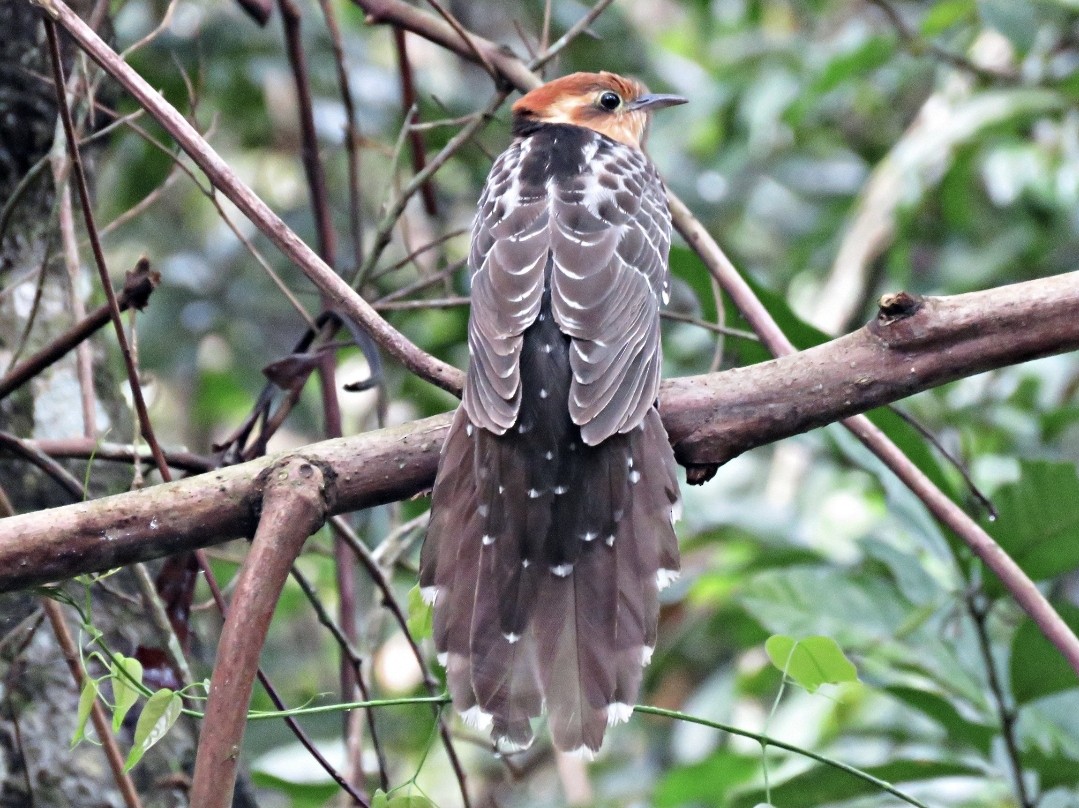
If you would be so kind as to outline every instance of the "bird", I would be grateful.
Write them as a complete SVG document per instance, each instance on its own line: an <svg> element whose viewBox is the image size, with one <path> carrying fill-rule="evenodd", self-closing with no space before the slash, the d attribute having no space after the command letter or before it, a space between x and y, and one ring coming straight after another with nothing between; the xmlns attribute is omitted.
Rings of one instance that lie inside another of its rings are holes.
<svg viewBox="0 0 1079 808"><path fill-rule="evenodd" d="M677 577L680 561L674 525L682 511L675 460L657 409L661 373L660 308L669 299L670 214L659 173L641 148L652 111L686 102L681 96L650 93L640 81L604 71L559 77L523 95L512 107L512 143L494 162L477 206L468 259L471 288L467 339L470 358L462 398L443 446L433 487L430 520L420 559L419 592L433 608L433 638L453 704L469 725L490 731L496 752L507 754L527 748L534 740L533 720L546 713L554 747L590 760L602 745L608 727L628 720L656 642L660 591Z"/></svg>

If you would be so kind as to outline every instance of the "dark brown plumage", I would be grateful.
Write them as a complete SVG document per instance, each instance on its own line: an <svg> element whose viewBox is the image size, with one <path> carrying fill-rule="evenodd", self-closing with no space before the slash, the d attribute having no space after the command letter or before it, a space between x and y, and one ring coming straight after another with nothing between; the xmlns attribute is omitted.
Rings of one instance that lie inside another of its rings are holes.
<svg viewBox="0 0 1079 808"><path fill-rule="evenodd" d="M651 95L636 81L604 73L568 75L527 94L514 105L514 143L496 160L480 200L469 256L473 296L468 336L471 360L464 395L445 444L433 493L431 521L421 559L421 587L435 611L434 638L455 705L472 725L489 726L501 751L525 748L533 739L532 720L546 708L555 746L589 755L600 747L607 725L628 719L655 641L659 591L678 572L678 548L673 526L680 504L674 458L655 406L661 370L659 307L667 295L670 219L660 178L640 147L649 111L683 99Z"/></svg>

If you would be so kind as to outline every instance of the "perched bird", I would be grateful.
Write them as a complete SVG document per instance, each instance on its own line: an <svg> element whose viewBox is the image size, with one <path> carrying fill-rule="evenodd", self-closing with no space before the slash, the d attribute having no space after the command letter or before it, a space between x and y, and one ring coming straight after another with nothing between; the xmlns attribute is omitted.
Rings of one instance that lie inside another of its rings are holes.
<svg viewBox="0 0 1079 808"><path fill-rule="evenodd" d="M526 748L533 740L532 720L546 709L555 746L589 756L601 746L607 726L628 719L656 639L659 591L676 576L680 561L673 525L680 507L675 460L656 407L661 371L660 304L667 301L670 216L661 180L640 146L652 110L686 102L678 96L651 94L637 81L604 72L567 75L529 92L513 105L514 141L495 161L479 202L470 248L471 308L468 332L470 358L463 398L444 446L433 491L431 520L421 557L420 590L434 609L434 638L454 705L473 726L490 728L498 749L505 752Z"/></svg>

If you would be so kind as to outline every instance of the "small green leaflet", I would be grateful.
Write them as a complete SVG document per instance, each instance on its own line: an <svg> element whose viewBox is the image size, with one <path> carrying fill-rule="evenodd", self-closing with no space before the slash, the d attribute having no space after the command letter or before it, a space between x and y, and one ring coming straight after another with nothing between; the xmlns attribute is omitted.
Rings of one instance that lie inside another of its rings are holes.
<svg viewBox="0 0 1079 808"><path fill-rule="evenodd" d="M798 639L785 635L775 635L766 640L765 649L773 665L810 693L814 692L823 684L837 684L843 682L857 681L857 670L832 638L824 636L815 636Z"/></svg>
<svg viewBox="0 0 1079 808"><path fill-rule="evenodd" d="M431 635L433 631L433 608L424 601L421 592L420 586L418 584L409 591L408 600L408 607L407 628L412 638L417 642Z"/></svg>
<svg viewBox="0 0 1079 808"><path fill-rule="evenodd" d="M379 789L372 795L371 808L435 808L435 804L431 800L424 796L420 795L404 795L391 797Z"/></svg>
<svg viewBox="0 0 1079 808"><path fill-rule="evenodd" d="M130 771L147 751L163 737L173 725L181 713L182 703L181 696L170 689L164 688L154 693L147 701L137 722L133 744L124 766L125 771Z"/></svg>
<svg viewBox="0 0 1079 808"><path fill-rule="evenodd" d="M140 694L132 682L142 683L143 669L141 663L136 659L117 654L114 658L111 672L114 698L112 727L114 732L118 732L127 713L136 702Z"/></svg>
<svg viewBox="0 0 1079 808"><path fill-rule="evenodd" d="M72 749L85 738L85 728L98 692L98 688L96 680L86 676L79 700L77 718L77 725L71 741Z"/></svg>

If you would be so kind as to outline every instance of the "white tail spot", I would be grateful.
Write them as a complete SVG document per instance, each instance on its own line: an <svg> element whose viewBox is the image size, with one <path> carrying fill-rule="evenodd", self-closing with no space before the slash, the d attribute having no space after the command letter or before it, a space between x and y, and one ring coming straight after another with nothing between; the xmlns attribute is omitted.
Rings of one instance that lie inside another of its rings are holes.
<svg viewBox="0 0 1079 808"><path fill-rule="evenodd" d="M542 492L536 489L528 489L528 497L532 499L538 498Z"/></svg>
<svg viewBox="0 0 1079 808"><path fill-rule="evenodd" d="M486 730L492 723L493 718L491 714L484 711L476 704L461 713L462 718L466 724L478 730Z"/></svg>
<svg viewBox="0 0 1079 808"><path fill-rule="evenodd" d="M641 661L642 667L650 664L654 650L654 648L649 646L643 646L641 649Z"/></svg>
<svg viewBox="0 0 1079 808"><path fill-rule="evenodd" d="M665 589L678 578L680 574L678 570L661 569L656 572L656 581L658 590L661 591Z"/></svg>
<svg viewBox="0 0 1079 808"><path fill-rule="evenodd" d="M526 750L531 746L531 742L523 744L504 736L495 739L496 748L499 754L505 755L512 754Z"/></svg>
<svg viewBox="0 0 1079 808"><path fill-rule="evenodd" d="M436 655L436 659L438 663L441 667L446 668L448 664L448 652L441 652Z"/></svg>
<svg viewBox="0 0 1079 808"><path fill-rule="evenodd" d="M428 586L420 588L421 599L429 606L434 606L436 602L439 591L439 586Z"/></svg>
<svg viewBox="0 0 1079 808"><path fill-rule="evenodd" d="M552 350L552 346L550 343L546 343L545 345L544 343L544 352L549 354Z"/></svg>
<svg viewBox="0 0 1079 808"><path fill-rule="evenodd" d="M554 455L552 451L547 451L545 454L545 459L548 460L552 460Z"/></svg>
<svg viewBox="0 0 1079 808"><path fill-rule="evenodd" d="M671 522L672 526L678 522L682 518L683 512L683 504L681 499L679 499L674 503L672 504L671 511Z"/></svg>
<svg viewBox="0 0 1079 808"><path fill-rule="evenodd" d="M488 546L494 543L495 539L494 536L488 534L484 534L481 541L484 546Z"/></svg>
<svg viewBox="0 0 1079 808"><path fill-rule="evenodd" d="M478 514L482 517L486 517L489 512L489 506L485 504L480 504L477 508Z"/></svg>
<svg viewBox="0 0 1079 808"><path fill-rule="evenodd" d="M627 465L629 468L633 468L634 464L634 459L630 456L627 460Z"/></svg>
<svg viewBox="0 0 1079 808"><path fill-rule="evenodd" d="M470 423L465 426L466 436L471 437L474 431L474 426Z"/></svg>
<svg viewBox="0 0 1079 808"><path fill-rule="evenodd" d="M583 534L581 538L586 542L590 542L597 538L599 534L588 531Z"/></svg>
<svg viewBox="0 0 1079 808"><path fill-rule="evenodd" d="M540 398L545 400L548 396L548 392L546 388L542 388L539 392Z"/></svg>
<svg viewBox="0 0 1079 808"><path fill-rule="evenodd" d="M514 644L520 639L520 635L516 633L510 632L503 635L506 640L509 644Z"/></svg>
<svg viewBox="0 0 1079 808"><path fill-rule="evenodd" d="M595 750L583 745L573 750L571 750L565 753L569 756L587 762L592 762L595 758Z"/></svg>
<svg viewBox="0 0 1079 808"><path fill-rule="evenodd" d="M498 488L498 492L499 494L503 494L505 490L504 486L499 484Z"/></svg>
<svg viewBox="0 0 1079 808"><path fill-rule="evenodd" d="M529 559L525 558L526 559L522 559L521 564L522 568L527 568L530 566L531 562Z"/></svg>
<svg viewBox="0 0 1079 808"><path fill-rule="evenodd" d="M611 534L605 539L605 544L610 547L614 545L615 539L615 535Z"/></svg>
<svg viewBox="0 0 1079 808"><path fill-rule="evenodd" d="M566 577L573 571L573 564L563 564L551 567L551 572L558 577Z"/></svg>
<svg viewBox="0 0 1079 808"><path fill-rule="evenodd" d="M531 425L522 423L518 425L517 430L519 434L525 434L531 430Z"/></svg>
<svg viewBox="0 0 1079 808"><path fill-rule="evenodd" d="M628 721L634 711L632 705L616 702L607 706L607 723L609 727Z"/></svg>
<svg viewBox="0 0 1079 808"><path fill-rule="evenodd" d="M629 479L631 484L635 484L639 482L641 478L641 474L638 470L633 470L629 475Z"/></svg>
<svg viewBox="0 0 1079 808"><path fill-rule="evenodd" d="M556 495L561 495L565 494L568 490L567 486L559 485L554 488L553 491Z"/></svg>

